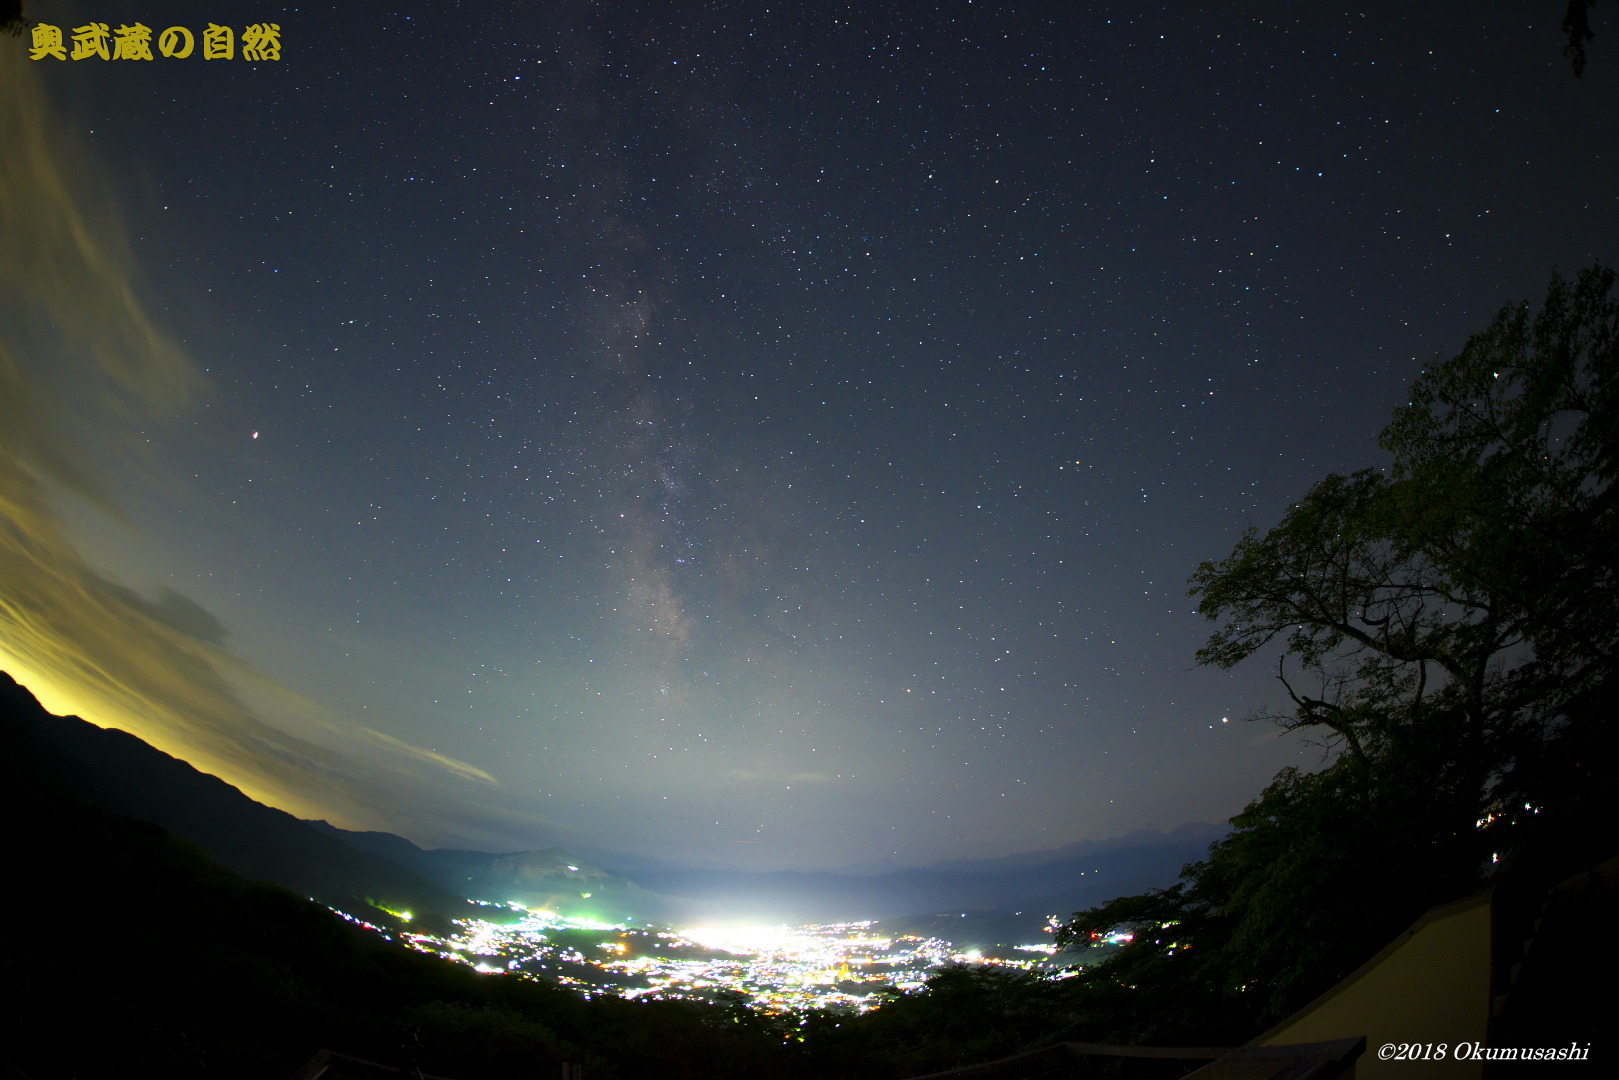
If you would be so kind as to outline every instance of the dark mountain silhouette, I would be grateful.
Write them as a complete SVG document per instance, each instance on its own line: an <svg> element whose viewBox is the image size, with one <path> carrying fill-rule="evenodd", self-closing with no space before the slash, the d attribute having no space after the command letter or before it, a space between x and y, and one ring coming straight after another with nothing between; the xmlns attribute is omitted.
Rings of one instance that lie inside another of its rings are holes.
<svg viewBox="0 0 1619 1080"><path fill-rule="evenodd" d="M1103 843L1089 842L1049 851L878 874L787 871L764 873L694 869L644 859L632 876L603 869L558 848L506 853L424 848L385 832L350 832L322 822L307 822L253 801L237 789L118 730L101 729L76 717L54 717L10 677L0 672L0 699L13 723L28 729L64 786L118 813L154 823L204 848L215 860L248 879L268 880L358 915L406 911L437 926L467 911L466 898L503 902L614 921L684 924L715 919L748 919L767 922L820 922L972 912L1001 915L1037 934L1046 914L1064 915L1125 893L1170 883L1182 864L1203 857L1212 826L1185 826L1170 833L1146 832Z"/></svg>
<svg viewBox="0 0 1619 1080"><path fill-rule="evenodd" d="M681 897L716 916L794 922L881 919L944 912L1028 912L1037 917L1068 914L1119 895L1172 884L1184 864L1204 858L1210 841L1222 831L1199 823L1167 833L1152 831L1104 842L1090 842L1052 851L873 874L788 871L766 873L694 870L648 860L631 872L635 880L656 893Z"/></svg>
<svg viewBox="0 0 1619 1080"><path fill-rule="evenodd" d="M995 914L1003 925L1024 928L1018 937L1036 941L1049 914L1065 916L1119 895L1172 883L1183 865L1206 856L1209 843L1225 830L1197 822L1168 832L1145 830L1109 841L1088 841L1053 850L875 874L794 871L756 872L696 869L658 861L626 859L635 869L620 875L598 868L558 848L503 854L454 849L425 849L389 832L348 832L322 821L305 823L368 854L393 861L451 891L479 900L510 901L571 914L674 924L716 919L803 923L916 917L925 919L941 912Z"/></svg>
<svg viewBox="0 0 1619 1080"><path fill-rule="evenodd" d="M622 858L632 868L619 874L604 870L558 848L503 854L454 849L424 849L392 833L346 831L319 820L309 825L368 854L390 860L459 895L606 918L676 924L719 919L803 923L974 913L1006 917L995 925L1022 927L1019 937L1035 940L1048 915L1066 915L1120 895L1172 883L1183 865L1205 857L1208 846L1226 830L1205 823L1190 823L1170 831L1144 830L1107 841L1086 841L1051 850L874 874L793 871L755 872L692 868L656 860Z"/></svg>
<svg viewBox="0 0 1619 1080"><path fill-rule="evenodd" d="M322 820L305 824L364 853L389 860L455 893L476 900L518 903L530 908L540 908L571 916L586 916L608 921L669 923L697 914L694 907L676 898L659 895L628 879L596 867L559 848L499 854L459 849L424 849L399 836L383 832L357 832L340 829Z"/></svg>
<svg viewBox="0 0 1619 1080"><path fill-rule="evenodd" d="M1172 847L1203 852L1208 845L1230 833L1229 825L1204 822L1190 822L1169 829L1143 828L1113 839L1078 841L1055 848L987 858L947 860L937 863L934 868L939 870L1013 875L1026 874L1051 880L1069 872L1074 866L1083 869L1087 859L1108 852L1129 849L1146 850Z"/></svg>
<svg viewBox="0 0 1619 1080"><path fill-rule="evenodd" d="M785 1080L810 1075L782 1028L766 1018L741 1024L729 1007L686 1001L589 1000L556 984L480 973L385 941L274 884L246 881L209 858L202 848L152 824L113 813L86 796L74 739L104 745L63 718L52 717L10 679L0 678L0 817L8 823L8 860L15 870L0 890L0 967L9 996L0 1016L0 1075L89 1080L135 1077L225 1077L272 1080L293 1075L323 1045L387 1065L389 1072L486 1080L516 1076L555 1076L565 1061L598 1080L648 1076L737 1078L767 1075ZM130 755L147 766L154 751L113 741L109 756ZM191 785L197 781L170 769L162 775Z"/></svg>
<svg viewBox="0 0 1619 1080"><path fill-rule="evenodd" d="M949 941L960 952L970 956L975 952L988 957L1015 957L1023 959L1039 959L1039 954L1019 951L1018 945L1052 945L1053 937L1045 918L1026 911L991 911L939 912L879 920L872 928L878 934L895 937L911 936L936 938ZM1065 964L1079 961L1075 954L1065 953L1058 962Z"/></svg>
<svg viewBox="0 0 1619 1080"><path fill-rule="evenodd" d="M267 880L345 911L386 919L385 910L406 911L435 925L467 913L466 899L391 861L363 852L315 830L290 814L259 804L234 787L152 747L127 732L100 728L74 716L61 717L48 713L27 690L0 671L0 712L12 738L26 738L59 786L116 813L154 824L201 847L216 861L248 880Z"/></svg>

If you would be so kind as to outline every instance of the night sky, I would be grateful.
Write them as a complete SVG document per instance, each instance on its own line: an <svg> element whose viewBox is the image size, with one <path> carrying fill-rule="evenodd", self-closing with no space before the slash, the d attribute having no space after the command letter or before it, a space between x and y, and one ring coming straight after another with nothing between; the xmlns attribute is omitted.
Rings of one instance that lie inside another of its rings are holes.
<svg viewBox="0 0 1619 1080"><path fill-rule="evenodd" d="M0 662L57 709L130 730L292 812L439 844L652 856L698 866L871 868L1030 851L1231 816L1283 765L1318 766L1322 749L1242 718L1281 697L1269 659L1226 673L1194 666L1211 625L1195 613L1185 579L1328 474L1383 462L1375 437L1424 361L1455 351L1505 303L1539 299L1552 273L1619 259L1619 30L1602 4L1584 79L1562 57L1562 0L1443 5L866 3L322 5L37 1L28 15L47 24L188 25L199 46L189 59L29 61L29 38L0 41ZM204 25L278 22L280 61L202 60Z"/></svg>

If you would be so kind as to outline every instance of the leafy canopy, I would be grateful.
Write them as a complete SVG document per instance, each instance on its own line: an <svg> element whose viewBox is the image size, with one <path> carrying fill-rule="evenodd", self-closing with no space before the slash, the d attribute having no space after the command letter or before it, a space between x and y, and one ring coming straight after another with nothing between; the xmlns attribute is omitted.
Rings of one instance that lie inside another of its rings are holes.
<svg viewBox="0 0 1619 1080"><path fill-rule="evenodd" d="M1249 529L1226 559L1202 563L1190 580L1202 614L1219 625L1197 658L1228 669L1274 646L1290 709L1257 718L1315 733L1335 754L1317 773L1285 768L1203 861L1185 867L1179 884L1077 913L1058 938L1077 947L1120 925L1135 928L1134 939L1069 981L1068 1015L1084 1020L1070 1037L1169 1042L1223 1037L1280 1020L1351 970L1424 910L1480 886L1514 822L1506 808L1549 802L1605 755L1583 752L1615 743L1613 664L1619 625L1615 473L1619 471L1619 306L1613 271L1596 265L1569 282L1555 276L1538 313L1526 304L1505 308L1453 358L1424 370L1380 439L1391 464L1322 479L1267 532Z"/></svg>
<svg viewBox="0 0 1619 1080"><path fill-rule="evenodd" d="M1200 565L1190 582L1205 617L1223 623L1198 655L1199 662L1229 668L1280 640L1285 652L1279 672L1294 709L1271 719L1289 728L1312 728L1365 763L1388 752L1422 749L1465 799L1524 795L1519 768L1610 675L1618 633L1614 477L1619 460L1616 418L1619 414L1619 307L1613 271L1597 265L1570 284L1555 276L1543 307L1533 316L1527 304L1506 308L1455 357L1424 372L1380 440L1392 465L1323 479L1267 533L1248 530L1227 559ZM1314 686L1301 690L1286 669L1288 659Z"/></svg>

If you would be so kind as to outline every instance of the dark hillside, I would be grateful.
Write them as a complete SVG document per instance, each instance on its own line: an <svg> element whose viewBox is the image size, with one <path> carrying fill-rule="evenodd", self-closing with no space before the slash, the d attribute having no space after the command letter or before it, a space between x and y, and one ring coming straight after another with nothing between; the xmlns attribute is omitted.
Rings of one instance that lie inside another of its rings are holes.
<svg viewBox="0 0 1619 1080"><path fill-rule="evenodd" d="M357 850L319 832L293 816L255 802L234 787L156 749L126 732L100 728L76 717L57 717L45 711L27 690L0 671L0 708L5 711L8 726L29 736L37 759L59 785L119 814L155 824L202 847L215 860L249 880L270 880L297 893L355 913L385 919L374 904L442 924L466 910L466 899L390 861Z"/></svg>
<svg viewBox="0 0 1619 1080"><path fill-rule="evenodd" d="M137 1076L285 1078L323 1045L383 1063L402 1062L407 1033L414 1028L423 1071L461 1078L556 1075L562 1061L581 1063L590 1077L797 1075L778 1034L757 1023L742 1023L725 1010L675 1002L586 1001L555 986L504 976L488 976L392 945L275 885L247 882L157 826L109 813L73 791L31 696L11 683L0 697L0 809L8 823L13 872L0 902L0 975L9 991L0 1019L0 1054L35 1080Z"/></svg>
<svg viewBox="0 0 1619 1080"><path fill-rule="evenodd" d="M531 908L542 908L568 915L635 923L668 923L681 918L690 908L675 898L654 894L628 879L603 870L558 848L500 854L458 849L423 849L397 835L381 832L355 832L339 829L322 820L303 823L324 835L338 840L363 853L390 861L462 897L498 902L515 901Z"/></svg>

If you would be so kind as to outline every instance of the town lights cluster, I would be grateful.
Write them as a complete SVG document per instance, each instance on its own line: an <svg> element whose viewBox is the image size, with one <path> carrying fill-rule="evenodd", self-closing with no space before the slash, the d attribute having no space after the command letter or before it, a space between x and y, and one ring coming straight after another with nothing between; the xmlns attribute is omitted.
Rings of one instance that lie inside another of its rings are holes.
<svg viewBox="0 0 1619 1080"><path fill-rule="evenodd" d="M510 905L494 917L459 920L455 934L445 937L416 933L403 935L407 945L491 973L500 972L561 983L587 996L610 994L624 998L738 1000L775 1013L828 1008L859 1012L878 1006L892 994L920 988L933 970L950 961L1000 964L1027 970L1049 962L1050 945L1023 946L1006 959L961 953L948 941L930 937L881 935L868 922L782 927L707 927L678 930L605 923Z"/></svg>

